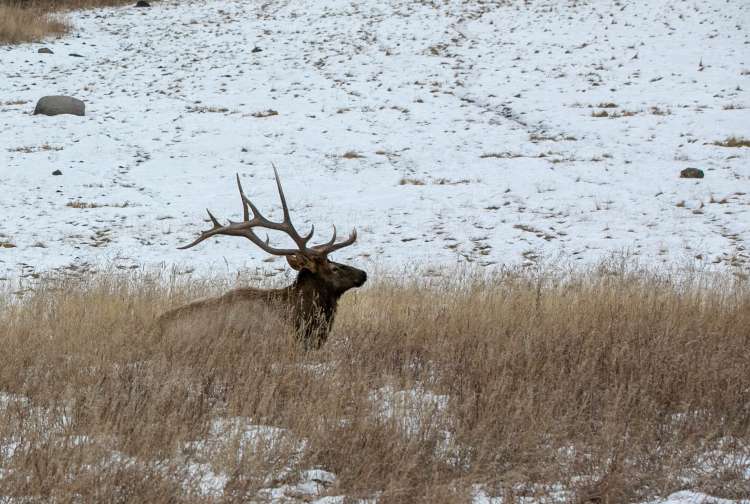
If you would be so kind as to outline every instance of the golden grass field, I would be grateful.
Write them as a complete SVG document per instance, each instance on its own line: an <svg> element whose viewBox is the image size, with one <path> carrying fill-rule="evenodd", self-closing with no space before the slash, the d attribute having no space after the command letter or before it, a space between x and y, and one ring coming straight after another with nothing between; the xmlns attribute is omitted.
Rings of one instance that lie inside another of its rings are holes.
<svg viewBox="0 0 750 504"><path fill-rule="evenodd" d="M21 294L7 291L0 306L0 452L0 495L35 498L44 502L239 502L258 497L259 489L292 481L305 469L320 468L338 476L323 494L361 498L379 496L379 502L465 502L477 484L513 503L522 496L544 497L563 490L573 502L634 502L687 487L731 499L748 496L747 460L750 438L750 297L747 279L707 272L657 273L613 262L575 273L564 269L508 270L488 276L468 272L440 277L377 275L365 288L345 294L330 341L322 350L306 353L297 348L289 334L217 334L211 339L157 337L150 327L160 312L194 297L227 288L226 281L183 279L166 274L102 273L82 278L43 278ZM202 447L217 419L239 419L278 430L279 435L243 450L236 435L227 434L208 449ZM206 496L190 467L205 467L228 478L221 495Z"/></svg>

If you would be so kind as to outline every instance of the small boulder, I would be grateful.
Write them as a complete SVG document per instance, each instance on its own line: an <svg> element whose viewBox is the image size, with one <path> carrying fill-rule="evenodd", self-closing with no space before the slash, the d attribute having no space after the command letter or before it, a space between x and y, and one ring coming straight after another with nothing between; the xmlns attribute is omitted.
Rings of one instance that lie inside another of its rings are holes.
<svg viewBox="0 0 750 504"><path fill-rule="evenodd" d="M52 173L53 176L58 176L62 175L62 174L61 170L57 169L58 170L54 170Z"/></svg>
<svg viewBox="0 0 750 504"><path fill-rule="evenodd" d="M37 103L34 111L34 115L41 114L51 116L62 114L70 114L80 116L85 116L85 105L83 101L69 96L44 96Z"/></svg>
<svg viewBox="0 0 750 504"><path fill-rule="evenodd" d="M46 47L39 48L37 52L41 54L53 54L53 51L50 49Z"/></svg>
<svg viewBox="0 0 750 504"><path fill-rule="evenodd" d="M693 178L700 179L704 178L704 172L699 169L693 167L684 169L680 173L680 178Z"/></svg>
<svg viewBox="0 0 750 504"><path fill-rule="evenodd" d="M69 56L73 57L82 58L83 58L83 55L76 53L69 53Z"/></svg>
<svg viewBox="0 0 750 504"><path fill-rule="evenodd" d="M150 7L150 3L144 0L138 0L136 4L135 3L135 7L141 8L145 8Z"/></svg>
<svg viewBox="0 0 750 504"><path fill-rule="evenodd" d="M256 46L250 51L253 53L257 53L262 52L262 49L260 47Z"/></svg>

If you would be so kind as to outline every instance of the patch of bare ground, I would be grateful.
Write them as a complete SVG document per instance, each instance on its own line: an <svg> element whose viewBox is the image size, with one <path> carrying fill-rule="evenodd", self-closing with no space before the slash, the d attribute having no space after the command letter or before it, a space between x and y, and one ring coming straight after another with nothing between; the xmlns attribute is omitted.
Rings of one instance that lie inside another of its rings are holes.
<svg viewBox="0 0 750 504"><path fill-rule="evenodd" d="M338 475L323 494L378 497L383 502L467 502L476 482L495 495L540 495L562 489L587 502L629 502L691 486L725 497L740 497L747 488L746 468L706 471L708 455L726 460L750 445L750 288L740 278L704 273L662 273L611 263L578 273L558 269L506 270L490 275L468 274L374 280L369 288L345 295L331 339L321 351L306 353L295 347L289 334L226 334L219 325L210 340L187 333L171 339L158 337L150 327L162 311L218 289L216 282L182 281L170 276L101 274L75 279L42 279L22 296L0 295L0 495L64 502L235 502L257 500L259 488L293 481L305 469L320 468ZM215 439L215 428L240 419L284 432L248 449L241 432ZM217 496L202 495L197 466L225 475Z"/></svg>

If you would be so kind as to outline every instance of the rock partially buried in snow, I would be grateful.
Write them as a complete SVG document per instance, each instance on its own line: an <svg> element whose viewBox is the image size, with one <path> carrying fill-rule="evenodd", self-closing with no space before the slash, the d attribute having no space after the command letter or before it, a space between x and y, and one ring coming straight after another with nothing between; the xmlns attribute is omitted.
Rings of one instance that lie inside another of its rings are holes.
<svg viewBox="0 0 750 504"><path fill-rule="evenodd" d="M135 7L142 8L150 7L150 5L147 1L143 0L138 0L135 6Z"/></svg>
<svg viewBox="0 0 750 504"><path fill-rule="evenodd" d="M41 114L51 116L62 114L70 114L80 116L85 116L85 105L83 101L69 96L44 96L37 103L34 111L34 115Z"/></svg>
<svg viewBox="0 0 750 504"><path fill-rule="evenodd" d="M53 51L50 49L46 47L39 48L37 52L43 54L53 54Z"/></svg>
<svg viewBox="0 0 750 504"><path fill-rule="evenodd" d="M704 178L704 173L702 170L695 168L685 168L680 173L680 178L695 178L699 179Z"/></svg>

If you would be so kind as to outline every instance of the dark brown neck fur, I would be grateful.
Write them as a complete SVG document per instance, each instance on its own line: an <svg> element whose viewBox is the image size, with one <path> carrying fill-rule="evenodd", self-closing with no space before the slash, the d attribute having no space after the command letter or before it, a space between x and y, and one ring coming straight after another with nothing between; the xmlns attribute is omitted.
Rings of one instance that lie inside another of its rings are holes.
<svg viewBox="0 0 750 504"><path fill-rule="evenodd" d="M333 291L311 273L303 269L298 275L296 281L289 287L282 289L293 311L292 315L295 327L299 336L309 348L319 348L326 340L334 320L338 300L342 294Z"/></svg>
<svg viewBox="0 0 750 504"><path fill-rule="evenodd" d="M293 323L299 338L308 349L316 349L325 343L333 323L338 301L342 293L338 293L328 287L311 273L302 269L292 285L279 289L261 290L252 288L235 290L236 295L244 297L260 298L272 305L289 307L288 315Z"/></svg>

